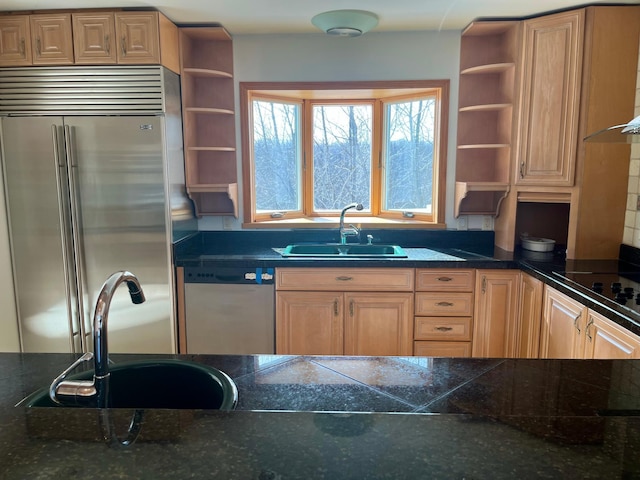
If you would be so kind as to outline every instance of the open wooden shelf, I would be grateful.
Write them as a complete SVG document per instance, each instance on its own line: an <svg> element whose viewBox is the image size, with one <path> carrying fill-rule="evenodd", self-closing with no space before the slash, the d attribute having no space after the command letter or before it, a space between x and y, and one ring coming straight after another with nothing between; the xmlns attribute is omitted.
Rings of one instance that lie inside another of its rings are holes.
<svg viewBox="0 0 640 480"><path fill-rule="evenodd" d="M473 23L463 31L461 41L457 152L454 215L499 215L500 206L510 191L509 183L512 158L514 99L520 25L518 21L483 21Z"/></svg>
<svg viewBox="0 0 640 480"><path fill-rule="evenodd" d="M235 112L232 41L231 37L223 27L183 27L179 29L181 57L181 78L183 101L183 118L186 182L187 191L195 206L196 215L232 215L238 218L238 187L236 149Z"/></svg>

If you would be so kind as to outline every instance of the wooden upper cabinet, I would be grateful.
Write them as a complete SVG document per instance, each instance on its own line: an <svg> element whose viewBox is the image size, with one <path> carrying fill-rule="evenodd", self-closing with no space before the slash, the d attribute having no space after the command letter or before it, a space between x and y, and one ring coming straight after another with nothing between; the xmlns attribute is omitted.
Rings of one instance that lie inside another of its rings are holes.
<svg viewBox="0 0 640 480"><path fill-rule="evenodd" d="M115 24L118 43L117 56L119 64L160 64L159 29L157 12L124 12L115 14Z"/></svg>
<svg viewBox="0 0 640 480"><path fill-rule="evenodd" d="M516 356L517 335L517 303L520 274L520 270L501 270L477 270L476 275L473 341L472 352L473 357L496 357L500 358Z"/></svg>
<svg viewBox="0 0 640 480"><path fill-rule="evenodd" d="M29 15L9 15L0 17L0 66L31 66L32 60L31 41Z"/></svg>
<svg viewBox="0 0 640 480"><path fill-rule="evenodd" d="M583 53L585 10L579 9L524 21L522 56L523 60L519 114L520 124L517 128L517 141L515 179L516 185L570 186L574 184Z"/></svg>
<svg viewBox="0 0 640 480"><path fill-rule="evenodd" d="M117 60L116 55L116 44L114 14L109 12L102 12L98 13L72 13L74 51L76 64L115 64Z"/></svg>
<svg viewBox="0 0 640 480"><path fill-rule="evenodd" d="M70 65L74 63L73 41L71 13L63 13L61 14L38 14L30 16L30 23L33 57L32 65Z"/></svg>

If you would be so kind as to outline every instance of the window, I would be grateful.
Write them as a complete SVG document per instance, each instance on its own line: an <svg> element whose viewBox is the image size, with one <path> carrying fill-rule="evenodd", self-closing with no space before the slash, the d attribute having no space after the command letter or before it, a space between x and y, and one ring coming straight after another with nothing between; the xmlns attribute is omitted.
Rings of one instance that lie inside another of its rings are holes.
<svg viewBox="0 0 640 480"><path fill-rule="evenodd" d="M446 159L446 108L448 101L448 81L403 81L398 82L316 83L311 84L287 83L241 83L244 198L245 223L319 221L338 216L344 206L354 202L363 203L364 209L356 215L366 223L367 219L376 224L401 220L444 224L444 190Z"/></svg>

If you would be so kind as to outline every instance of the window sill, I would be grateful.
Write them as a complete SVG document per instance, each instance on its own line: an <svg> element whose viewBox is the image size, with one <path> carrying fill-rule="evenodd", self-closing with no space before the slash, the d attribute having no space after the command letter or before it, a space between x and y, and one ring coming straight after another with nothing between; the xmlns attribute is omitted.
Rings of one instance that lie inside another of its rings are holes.
<svg viewBox="0 0 640 480"><path fill-rule="evenodd" d="M325 228L329 229L338 228L339 224L339 218L335 217L315 217L311 218L280 219L251 223L243 223L242 227L245 229L273 229L312 228ZM415 220L405 219L393 219L351 216L345 216L345 224L353 224L363 229L372 228L407 229L411 228L422 229L446 229L446 224L442 223L433 223Z"/></svg>

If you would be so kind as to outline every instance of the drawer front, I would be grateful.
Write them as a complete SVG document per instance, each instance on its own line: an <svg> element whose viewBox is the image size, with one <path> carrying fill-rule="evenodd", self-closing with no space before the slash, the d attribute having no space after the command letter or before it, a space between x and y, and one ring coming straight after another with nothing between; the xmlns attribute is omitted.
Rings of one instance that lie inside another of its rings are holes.
<svg viewBox="0 0 640 480"><path fill-rule="evenodd" d="M337 291L383 291L387 292L402 291L412 292L414 285L414 269L407 268L295 268L278 268L276 272L276 289L280 290Z"/></svg>
<svg viewBox="0 0 640 480"><path fill-rule="evenodd" d="M473 293L452 293L430 292L416 292L415 297L415 314L422 316L473 316Z"/></svg>
<svg viewBox="0 0 640 480"><path fill-rule="evenodd" d="M414 336L415 340L439 340L462 341L471 341L472 335L472 317L415 317L414 326Z"/></svg>
<svg viewBox="0 0 640 480"><path fill-rule="evenodd" d="M414 356L445 357L471 357L471 342L432 341L414 341Z"/></svg>
<svg viewBox="0 0 640 480"><path fill-rule="evenodd" d="M445 291L472 292L475 280L475 270L444 269L416 269L416 291Z"/></svg>

